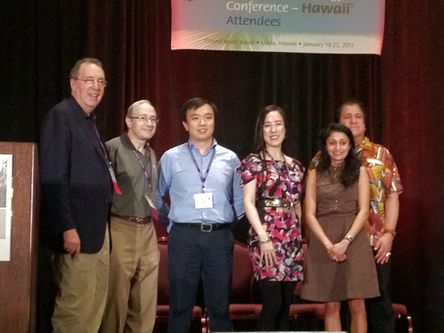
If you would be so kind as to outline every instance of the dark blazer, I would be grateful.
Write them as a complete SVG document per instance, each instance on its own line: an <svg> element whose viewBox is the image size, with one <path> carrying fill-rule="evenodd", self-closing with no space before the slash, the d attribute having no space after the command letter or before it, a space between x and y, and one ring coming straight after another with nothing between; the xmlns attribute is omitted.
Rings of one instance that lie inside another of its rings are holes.
<svg viewBox="0 0 444 333"><path fill-rule="evenodd" d="M63 232L73 228L77 229L80 239L81 253L97 253L103 245L112 192L112 183L103 151L92 124L93 120L85 113L72 96L64 100L52 108L45 117L40 138L40 175L42 195L41 238L46 245L54 250L63 252Z"/></svg>

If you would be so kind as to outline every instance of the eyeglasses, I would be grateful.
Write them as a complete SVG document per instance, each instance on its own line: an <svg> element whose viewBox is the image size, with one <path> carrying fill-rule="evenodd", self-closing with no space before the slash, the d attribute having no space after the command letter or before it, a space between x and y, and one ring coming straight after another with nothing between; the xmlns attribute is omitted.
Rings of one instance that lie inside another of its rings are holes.
<svg viewBox="0 0 444 333"><path fill-rule="evenodd" d="M132 119L137 119L141 121L142 122L146 123L150 123L157 124L159 122L159 118L157 117L151 116L153 117L139 116L127 116L127 118Z"/></svg>
<svg viewBox="0 0 444 333"><path fill-rule="evenodd" d="M97 84L100 88L104 88L107 84L107 81L103 79L95 79L91 78L87 77L89 78L82 78L84 79L78 78L74 78L72 79L83 81L87 87L92 87L96 85Z"/></svg>

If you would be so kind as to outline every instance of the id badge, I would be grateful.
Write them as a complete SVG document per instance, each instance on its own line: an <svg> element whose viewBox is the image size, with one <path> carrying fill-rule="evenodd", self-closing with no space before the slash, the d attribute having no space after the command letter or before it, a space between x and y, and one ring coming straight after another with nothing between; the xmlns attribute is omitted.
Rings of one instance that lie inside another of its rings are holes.
<svg viewBox="0 0 444 333"><path fill-rule="evenodd" d="M156 209L155 205L152 199L150 198L148 194L145 194L145 197L151 209Z"/></svg>
<svg viewBox="0 0 444 333"><path fill-rule="evenodd" d="M152 218L156 221L160 220L159 219L159 214L157 209L154 204L154 203L151 198L150 198L148 194L145 194L145 198L147 201L151 209Z"/></svg>
<svg viewBox="0 0 444 333"><path fill-rule="evenodd" d="M209 192L203 192L205 193L200 193L194 194L195 209L213 208L213 193Z"/></svg>

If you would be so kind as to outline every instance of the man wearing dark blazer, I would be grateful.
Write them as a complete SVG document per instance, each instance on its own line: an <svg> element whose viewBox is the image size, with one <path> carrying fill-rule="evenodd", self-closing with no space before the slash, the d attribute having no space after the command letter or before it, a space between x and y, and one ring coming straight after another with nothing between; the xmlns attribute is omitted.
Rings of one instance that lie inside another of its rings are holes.
<svg viewBox="0 0 444 333"><path fill-rule="evenodd" d="M93 112L102 99L106 84L105 74L101 62L93 58L85 58L78 61L71 70L70 77L71 97L65 99L50 110L43 123L40 142L40 173L42 189L42 229L45 245L53 250L52 263L57 292L52 320L53 332L93 333L98 331L105 306L108 280L109 260L109 240L107 226L110 202L113 189L113 172L102 140L96 126Z"/></svg>

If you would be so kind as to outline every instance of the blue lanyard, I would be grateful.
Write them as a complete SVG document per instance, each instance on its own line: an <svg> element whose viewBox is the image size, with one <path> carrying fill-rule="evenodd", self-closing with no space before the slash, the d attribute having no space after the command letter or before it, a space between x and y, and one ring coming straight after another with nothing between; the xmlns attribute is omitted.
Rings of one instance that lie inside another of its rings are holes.
<svg viewBox="0 0 444 333"><path fill-rule="evenodd" d="M107 151L103 143L103 141L97 128L95 121L93 117L90 117L86 119L88 119L90 123L94 133L100 146L102 151L103 157L108 166L112 165L111 164L111 160L110 162Z"/></svg>
<svg viewBox="0 0 444 333"><path fill-rule="evenodd" d="M152 165L151 166L150 170L148 171L143 163L143 162L140 156L138 155L141 154L141 153L135 150L133 150L134 153L137 159L147 181L148 187L150 189L151 189L151 185ZM148 147L148 151L150 155L151 153ZM151 162L151 158L149 154L149 159Z"/></svg>
<svg viewBox="0 0 444 333"><path fill-rule="evenodd" d="M108 169L113 186L114 192L119 195L122 195L122 192L117 182L116 176L114 171L106 149L102 139L96 125L94 118L94 116L90 116L86 118L90 123L91 126L100 146L102 151L102 155L106 164L107 164Z"/></svg>
<svg viewBox="0 0 444 333"><path fill-rule="evenodd" d="M203 175L200 169L192 151L190 145L190 143L188 143L187 146L192 159L197 170L200 178L201 179L202 191L203 192L205 187L205 183L207 178L212 164L215 157L215 147L211 149L213 149L213 150L211 158L206 170L205 174Z"/></svg>

